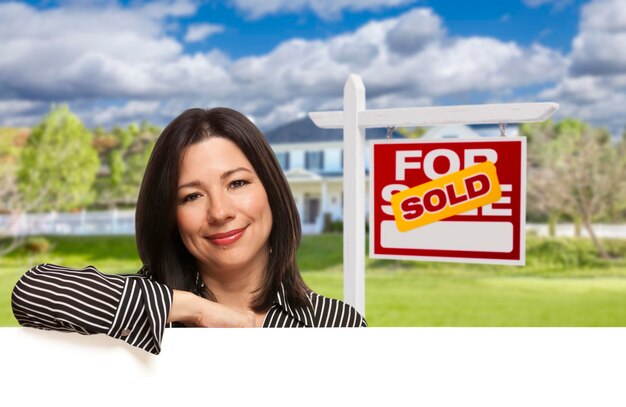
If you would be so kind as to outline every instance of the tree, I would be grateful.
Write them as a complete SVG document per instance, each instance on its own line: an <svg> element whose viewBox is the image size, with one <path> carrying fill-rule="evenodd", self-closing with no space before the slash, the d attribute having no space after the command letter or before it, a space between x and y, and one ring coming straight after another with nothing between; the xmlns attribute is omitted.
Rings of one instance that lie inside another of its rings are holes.
<svg viewBox="0 0 626 407"><path fill-rule="evenodd" d="M72 114L66 105L53 106L51 110L33 130L22 153L19 174L19 188L27 203L36 203L35 210L71 210L83 207L91 203L95 197L92 187L99 165L98 155L92 144L92 137L79 118Z"/></svg>
<svg viewBox="0 0 626 407"><path fill-rule="evenodd" d="M24 240L24 236L15 233L16 228L21 219L22 215L31 208L25 203L18 186L18 180L19 158L21 149L26 142L30 132L28 129L9 129L2 129L0 148L0 214L4 217L5 221L0 224L0 257L12 251L21 245Z"/></svg>
<svg viewBox="0 0 626 407"><path fill-rule="evenodd" d="M426 133L427 129L423 127L416 127L414 128L400 128L396 129L398 132L406 138L420 138Z"/></svg>
<svg viewBox="0 0 626 407"><path fill-rule="evenodd" d="M555 190L553 184L558 182L551 169L544 165L545 158L543 155L543 149L556 138L556 127L551 119L546 121L538 123L524 124L519 129L521 135L527 138L527 165L528 171L527 208L528 214L543 214L547 217L550 236L554 236L556 232L556 224L564 212L571 212L563 209L563 199L557 194L560 190Z"/></svg>
<svg viewBox="0 0 626 407"><path fill-rule="evenodd" d="M607 130L594 128L579 120L567 119L557 124L547 123L542 126L523 127L522 134L529 135L529 196L536 207L541 207L553 214L563 213L571 216L574 220L579 219L591 238L600 255L605 258L609 258L593 228L593 222L599 217L608 213L623 199L626 192L626 185L621 176L626 168L625 162L612 142Z"/></svg>
<svg viewBox="0 0 626 407"><path fill-rule="evenodd" d="M21 239L12 236L12 230L21 215L20 204L20 194L17 187L16 166L17 160L15 150L12 146L0 144L0 215L6 216L7 221L0 226L0 256L5 254L13 250L21 243Z"/></svg>
<svg viewBox="0 0 626 407"><path fill-rule="evenodd" d="M118 127L114 128L111 133L107 134L102 132L96 136L94 143L99 152L101 161L104 164L96 180L97 204L101 206L114 207L121 205L131 206L135 204L145 168L155 142L160 132L160 129L144 121L140 126L133 124L129 125L126 129Z"/></svg>
<svg viewBox="0 0 626 407"><path fill-rule="evenodd" d="M610 213L610 219L614 222L622 222L626 221L626 196L621 199L617 199L615 205L611 208ZM618 157L621 157L621 163L619 168L623 169L626 168L626 127L621 137L615 141L617 152Z"/></svg>

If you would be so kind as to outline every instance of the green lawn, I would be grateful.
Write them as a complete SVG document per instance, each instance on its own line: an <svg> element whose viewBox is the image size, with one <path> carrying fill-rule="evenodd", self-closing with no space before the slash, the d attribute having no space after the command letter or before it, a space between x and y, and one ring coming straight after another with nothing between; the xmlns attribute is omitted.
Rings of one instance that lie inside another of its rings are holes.
<svg viewBox="0 0 626 407"><path fill-rule="evenodd" d="M589 241L582 239L543 239L530 236L527 240L527 266L516 267L382 260L367 260L366 283L366 317L370 326L626 326L626 246L626 240L606 241L607 247L614 256L622 259L608 261L598 260ZM10 293L13 285L27 268L41 262L58 263L73 267L92 265L107 273L135 272L140 266L132 237L56 237L50 239L53 244L52 252L42 255L29 255L22 250L0 259L0 326L17 326L10 310ZM299 256L299 262L304 278L311 288L322 294L342 299L342 247L340 235L304 236Z"/></svg>

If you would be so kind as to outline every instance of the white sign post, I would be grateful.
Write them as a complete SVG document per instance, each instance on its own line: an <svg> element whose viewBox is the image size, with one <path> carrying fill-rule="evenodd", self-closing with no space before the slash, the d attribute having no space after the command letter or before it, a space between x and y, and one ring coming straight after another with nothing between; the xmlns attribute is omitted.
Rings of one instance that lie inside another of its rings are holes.
<svg viewBox="0 0 626 407"><path fill-rule="evenodd" d="M540 122L549 118L558 108L557 103L527 103L493 104L438 107L404 108L366 110L365 88L360 76L352 73L348 78L344 87L343 111L317 112L310 112L309 116L319 128L343 128L344 153L344 226L343 230L344 282L344 301L355 307L361 314L365 315L365 170L364 160L366 128L387 128L391 126L413 127L458 124L501 124L531 122Z"/></svg>

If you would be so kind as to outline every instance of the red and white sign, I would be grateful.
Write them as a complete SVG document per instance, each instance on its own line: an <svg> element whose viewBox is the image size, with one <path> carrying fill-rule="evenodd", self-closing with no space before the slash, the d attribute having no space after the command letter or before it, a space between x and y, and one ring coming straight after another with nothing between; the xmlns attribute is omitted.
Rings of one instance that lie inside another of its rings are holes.
<svg viewBox="0 0 626 407"><path fill-rule="evenodd" d="M526 140L522 137L502 137L483 140L379 140L370 142L371 152L370 189L372 207L370 211L370 257L377 258L517 265L525 265L525 226ZM487 161L494 163L502 195L496 202L402 232L398 228L391 202L392 195L436 180L459 172Z"/></svg>

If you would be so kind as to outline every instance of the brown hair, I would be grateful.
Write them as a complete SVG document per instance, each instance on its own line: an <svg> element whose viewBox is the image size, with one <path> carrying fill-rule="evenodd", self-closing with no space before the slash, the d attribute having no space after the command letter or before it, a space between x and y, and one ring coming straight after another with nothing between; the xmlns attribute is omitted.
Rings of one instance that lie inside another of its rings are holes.
<svg viewBox="0 0 626 407"><path fill-rule="evenodd" d="M273 219L268 245L272 250L262 282L252 305L253 309L258 312L268 309L274 301L282 283L284 287L286 298L290 304L303 307L308 304L306 294L310 291L302 279L296 261L296 253L300 243L301 233L300 219L290 188L270 145L257 127L243 114L228 108L215 108L207 110L195 108L184 111L164 129L156 143L149 160L140 189L136 210L136 238L139 255L147 270L155 280L175 289L193 291L210 299L216 300L209 287L202 291L198 287L197 262L184 245L180 237L176 222L176 197L182 155L186 147L200 142L210 137L223 137L235 143L241 150L254 168L266 191Z"/></svg>

